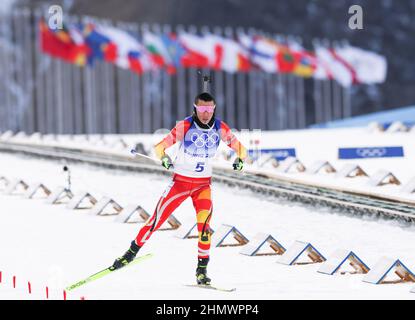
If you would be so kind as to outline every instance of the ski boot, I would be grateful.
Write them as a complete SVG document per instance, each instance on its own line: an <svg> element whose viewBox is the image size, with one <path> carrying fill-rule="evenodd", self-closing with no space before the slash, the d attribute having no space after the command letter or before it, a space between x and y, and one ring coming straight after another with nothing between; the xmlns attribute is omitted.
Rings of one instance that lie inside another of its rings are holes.
<svg viewBox="0 0 415 320"><path fill-rule="evenodd" d="M124 253L124 255L116 259L111 267L112 270L115 270L123 267L129 263L134 259L140 248L135 242L136 241L132 240L130 248Z"/></svg>
<svg viewBox="0 0 415 320"><path fill-rule="evenodd" d="M198 263L196 271L196 280L198 285L210 285L211 281L211 280L207 275L207 265L209 261L209 258L198 258Z"/></svg>

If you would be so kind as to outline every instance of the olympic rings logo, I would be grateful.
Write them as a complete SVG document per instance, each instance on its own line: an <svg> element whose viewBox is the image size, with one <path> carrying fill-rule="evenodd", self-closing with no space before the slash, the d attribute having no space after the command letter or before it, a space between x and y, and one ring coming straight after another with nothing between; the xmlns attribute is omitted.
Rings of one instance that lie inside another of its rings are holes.
<svg viewBox="0 0 415 320"><path fill-rule="evenodd" d="M200 132L196 131L195 131L190 134L190 141L198 148L202 148L206 147L210 149L211 148L215 147L219 141L220 137L219 136L216 132L209 134L205 132L198 133Z"/></svg>
<svg viewBox="0 0 415 320"><path fill-rule="evenodd" d="M359 148L356 150L356 154L361 157L380 157L384 156L387 152L388 151L384 148Z"/></svg>

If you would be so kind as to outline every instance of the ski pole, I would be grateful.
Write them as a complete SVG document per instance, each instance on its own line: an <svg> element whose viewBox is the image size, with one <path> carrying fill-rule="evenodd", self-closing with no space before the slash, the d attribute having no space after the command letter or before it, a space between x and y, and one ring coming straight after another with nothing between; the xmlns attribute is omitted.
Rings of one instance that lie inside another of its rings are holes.
<svg viewBox="0 0 415 320"><path fill-rule="evenodd" d="M130 151L133 155L138 156L149 159L149 160L153 160L151 161L158 163L156 164L161 164L161 160L160 160L156 158L151 157L138 152L134 149L130 149L132 150Z"/></svg>

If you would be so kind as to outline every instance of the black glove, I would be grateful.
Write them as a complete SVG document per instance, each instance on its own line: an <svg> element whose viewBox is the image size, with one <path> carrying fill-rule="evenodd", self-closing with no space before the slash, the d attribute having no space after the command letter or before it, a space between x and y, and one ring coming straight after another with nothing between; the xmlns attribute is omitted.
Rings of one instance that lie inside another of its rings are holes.
<svg viewBox="0 0 415 320"><path fill-rule="evenodd" d="M243 167L244 162L243 161L240 157L236 158L233 164L233 169L236 170L241 171Z"/></svg>
<svg viewBox="0 0 415 320"><path fill-rule="evenodd" d="M171 158L166 154L164 155L163 155L161 159L162 165L164 167L168 170L172 167L173 167L173 164Z"/></svg>

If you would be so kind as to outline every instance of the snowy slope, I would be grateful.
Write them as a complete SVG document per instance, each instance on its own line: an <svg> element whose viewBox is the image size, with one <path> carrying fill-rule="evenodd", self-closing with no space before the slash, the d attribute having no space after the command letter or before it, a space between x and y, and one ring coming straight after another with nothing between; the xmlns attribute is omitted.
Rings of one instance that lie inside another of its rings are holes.
<svg viewBox="0 0 415 320"><path fill-rule="evenodd" d="M276 263L277 256L248 257L238 254L242 247L212 248L209 274L217 285L237 287L237 292L226 293L184 287L184 284L193 283L196 264L197 239L182 240L175 237L175 231L160 231L154 235L141 252L154 252L154 257L136 266L122 270L107 277L79 288L68 295L68 299L78 299L83 296L87 299L415 299L415 294L408 293L413 284L375 285L362 282L362 275L342 275L330 276L317 273L319 265L287 266ZM64 205L47 205L40 199L27 200L18 195L0 195L1 210L0 215L0 270L3 276L0 286L0 299L44 299L44 286L48 284L57 300L62 298L62 288L85 277L112 263L114 259L125 251L138 231L140 224L123 224L114 222L115 216L102 217L89 215L87 210L67 210ZM326 257L339 248L354 250L371 268L381 256L400 258L411 270L415 270L415 254L413 248L415 237L415 227L394 222L346 216L275 200L254 194L249 191L213 184L214 211L211 228L216 229L223 223L234 225L250 239L258 232L270 233L287 248L296 240L311 242ZM151 213L160 195L169 182L168 178L151 175L113 171L82 165L71 165L73 187L74 191L87 190L98 198L104 195L111 196L122 205L138 203ZM0 154L0 174L9 177L24 177L29 182L42 181L51 189L66 182L59 162L33 159L16 155ZM193 220L195 215L190 200L186 200L174 214L180 221ZM28 278L33 283L33 296L26 295L25 282ZM17 290L11 287L13 274L17 276Z"/></svg>

